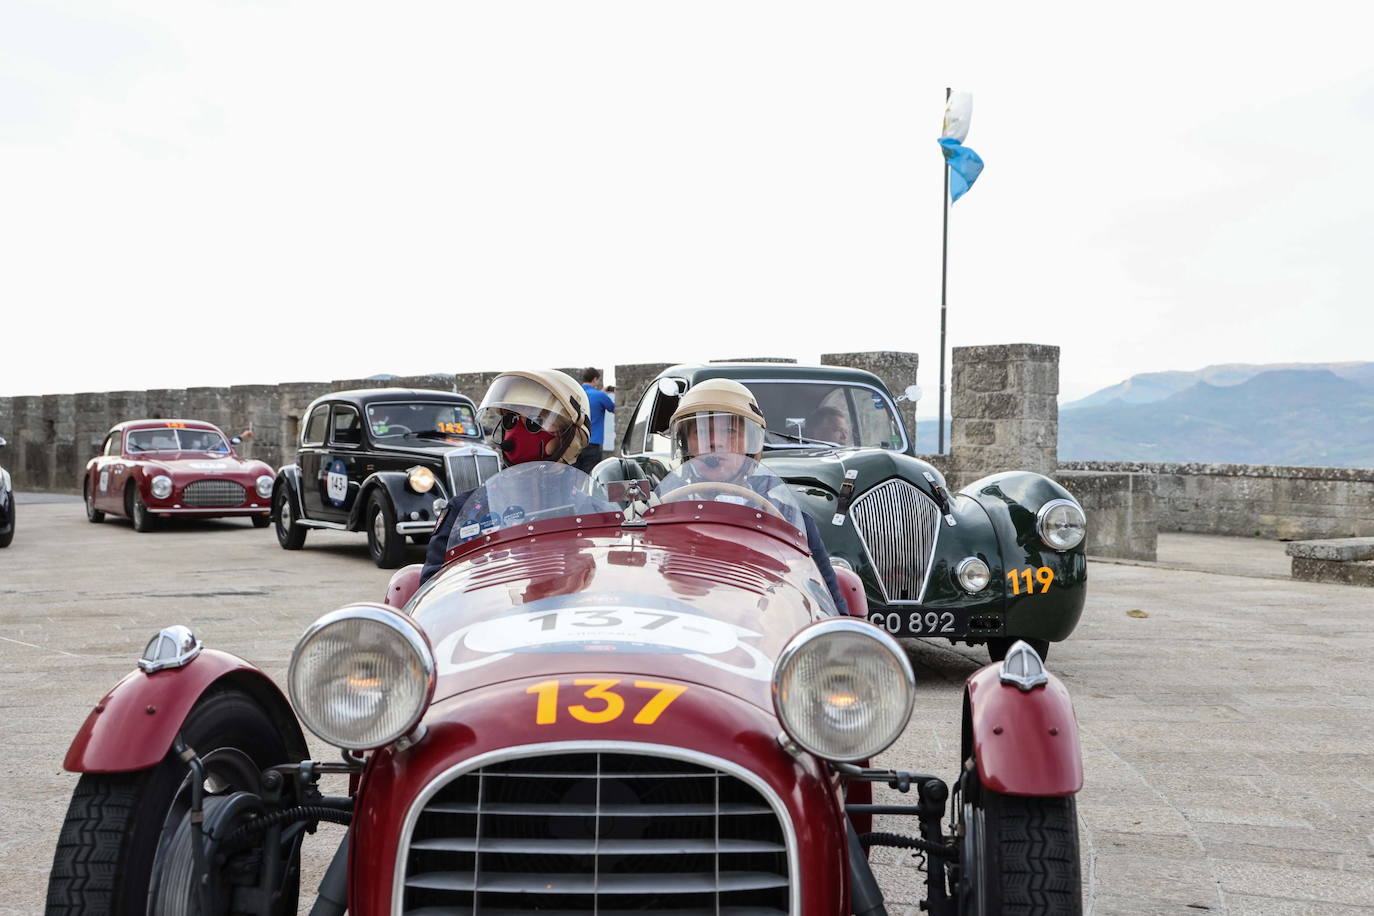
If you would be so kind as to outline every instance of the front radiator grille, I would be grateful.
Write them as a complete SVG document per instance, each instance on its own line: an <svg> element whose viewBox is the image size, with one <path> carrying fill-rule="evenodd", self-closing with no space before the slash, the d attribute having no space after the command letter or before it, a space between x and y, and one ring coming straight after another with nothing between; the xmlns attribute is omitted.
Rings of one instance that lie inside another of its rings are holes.
<svg viewBox="0 0 1374 916"><path fill-rule="evenodd" d="M405 876L404 909L405 914L512 914L516 913L599 914L638 912L774 916L788 912L790 887L786 832L770 804L746 781L706 766L660 757L620 753L569 753L495 763L456 777L431 798L421 812L411 836Z"/></svg>
<svg viewBox="0 0 1374 916"><path fill-rule="evenodd" d="M238 507L244 502L246 490L241 484L227 480L213 479L196 481L184 487L181 503L185 506L195 508L220 507Z"/></svg>
<svg viewBox="0 0 1374 916"><path fill-rule="evenodd" d="M939 531L941 515L935 502L913 485L903 480L891 479L866 492L853 503L851 511L857 530L876 572L885 600L889 603L916 602L920 600Z"/></svg>

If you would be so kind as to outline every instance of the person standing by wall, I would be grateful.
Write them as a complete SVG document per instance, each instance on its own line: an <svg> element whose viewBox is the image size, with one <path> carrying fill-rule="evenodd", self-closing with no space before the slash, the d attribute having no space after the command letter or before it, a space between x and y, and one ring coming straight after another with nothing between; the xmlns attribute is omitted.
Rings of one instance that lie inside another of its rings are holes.
<svg viewBox="0 0 1374 916"><path fill-rule="evenodd" d="M614 399L602 389L602 371L594 367L588 367L582 371L582 386L587 395L590 413L590 443L579 453L575 466L589 474L603 456L605 418L608 411L613 413L615 406Z"/></svg>

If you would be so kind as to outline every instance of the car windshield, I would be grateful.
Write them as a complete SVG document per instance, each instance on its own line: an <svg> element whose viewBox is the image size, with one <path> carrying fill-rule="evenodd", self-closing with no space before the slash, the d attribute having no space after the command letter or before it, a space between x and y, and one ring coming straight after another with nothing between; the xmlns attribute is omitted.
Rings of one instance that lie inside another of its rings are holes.
<svg viewBox="0 0 1374 916"><path fill-rule="evenodd" d="M826 446L903 450L907 444L903 426L887 396L876 389L861 385L826 381L805 382L740 380L755 394L760 409L768 421L765 438L766 448L792 448Z"/></svg>
<svg viewBox="0 0 1374 916"><path fill-rule="evenodd" d="M212 430L181 428L136 429L127 435L127 448L128 452L173 451L191 451L227 454L231 451L228 443L218 431Z"/></svg>
<svg viewBox="0 0 1374 916"><path fill-rule="evenodd" d="M805 536L805 525L799 504L783 480L763 465L743 455L718 453L688 460L657 484L654 491L659 505L696 501L700 504L707 502L730 504L754 510L756 515L765 514L781 519Z"/></svg>
<svg viewBox="0 0 1374 916"><path fill-rule="evenodd" d="M503 470L474 491L464 503L455 520L455 531L462 542L511 527L564 517L619 511L619 507L606 498L604 487L584 472L570 465L547 461L533 461Z"/></svg>
<svg viewBox="0 0 1374 916"><path fill-rule="evenodd" d="M419 444L427 440L462 439L481 439L482 430L476 421L471 407L467 404L446 402L378 402L366 405L367 420L373 440L389 444Z"/></svg>

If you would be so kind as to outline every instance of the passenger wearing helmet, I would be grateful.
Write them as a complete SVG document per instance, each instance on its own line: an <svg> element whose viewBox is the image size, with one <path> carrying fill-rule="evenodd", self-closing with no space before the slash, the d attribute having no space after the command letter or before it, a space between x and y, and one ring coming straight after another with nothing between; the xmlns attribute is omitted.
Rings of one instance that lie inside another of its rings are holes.
<svg viewBox="0 0 1374 916"><path fill-rule="evenodd" d="M696 459L692 468L711 482L734 483L751 488L750 468L762 457L766 422L754 396L744 384L728 379L710 379L700 383L683 395L668 425L674 459L680 462ZM810 551L838 610L847 607L818 528L810 516L802 513Z"/></svg>
<svg viewBox="0 0 1374 916"><path fill-rule="evenodd" d="M500 453L502 469L534 461L551 461L572 465L590 438L587 395L580 385L565 373L555 370L502 372L491 384L478 410L478 421L487 432L486 443ZM478 488L453 495L439 518L428 547L420 579L422 585L443 565L447 550L462 540L454 530L455 519Z"/></svg>

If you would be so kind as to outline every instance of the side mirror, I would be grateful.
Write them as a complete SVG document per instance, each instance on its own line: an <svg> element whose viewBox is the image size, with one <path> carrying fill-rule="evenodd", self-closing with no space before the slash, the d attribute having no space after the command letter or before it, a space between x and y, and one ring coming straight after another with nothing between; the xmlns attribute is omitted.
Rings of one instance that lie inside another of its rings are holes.
<svg viewBox="0 0 1374 916"><path fill-rule="evenodd" d="M898 397L897 401L903 401L918 402L922 394L922 389L916 385L910 385L905 388L902 395Z"/></svg>
<svg viewBox="0 0 1374 916"><path fill-rule="evenodd" d="M675 378L663 378L658 381L658 389L661 395L672 398L678 398L685 392L686 386L684 380Z"/></svg>
<svg viewBox="0 0 1374 916"><path fill-rule="evenodd" d="M229 442L234 445L242 444L242 438L238 436L233 436L235 437L230 438Z"/></svg>
<svg viewBox="0 0 1374 916"><path fill-rule="evenodd" d="M0 437L0 447L4 447L7 445L7 441L2 437Z"/></svg>

